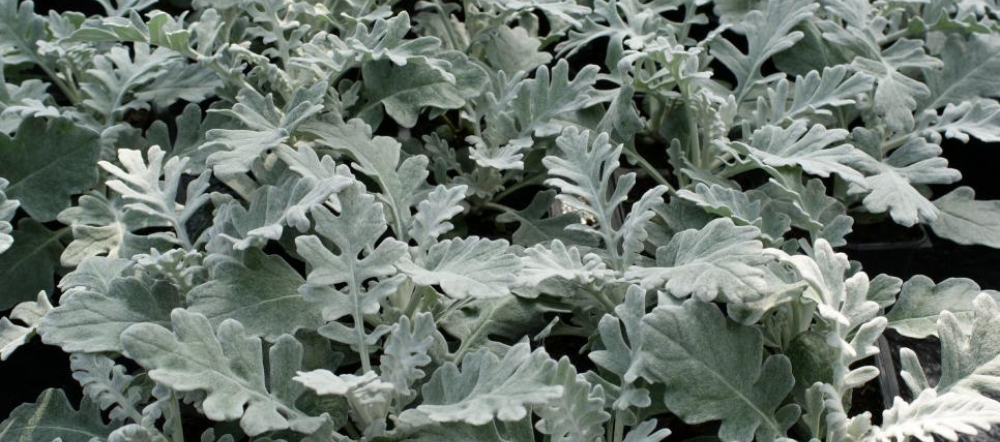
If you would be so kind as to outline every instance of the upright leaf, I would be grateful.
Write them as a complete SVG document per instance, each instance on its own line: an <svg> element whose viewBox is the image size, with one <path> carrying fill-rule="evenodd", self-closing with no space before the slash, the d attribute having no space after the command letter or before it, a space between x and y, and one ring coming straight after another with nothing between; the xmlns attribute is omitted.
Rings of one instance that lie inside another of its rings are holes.
<svg viewBox="0 0 1000 442"><path fill-rule="evenodd" d="M366 330L364 315L377 313L380 309L380 302L395 291L402 279L401 275L379 281L373 285L366 285L364 281L396 275L395 265L408 250L405 244L391 238L377 242L387 228L381 204L375 202L374 197L364 191L363 184L354 183L339 194L342 208L340 215L334 215L324 207L315 207L310 211L316 224L316 232L336 246L336 252L330 251L316 235L296 237L297 251L311 267L307 280L300 290L306 300L321 304L323 319L331 322L319 331L325 335L339 342L352 345L361 356L365 371L369 371L368 348L386 329L370 335ZM354 324L349 328L335 321L349 314ZM345 284L343 290L333 286L340 284Z"/></svg>
<svg viewBox="0 0 1000 442"><path fill-rule="evenodd" d="M599 385L593 385L580 375L568 358L564 357L558 363L554 377L554 383L562 386L563 392L560 399L552 404L538 409L537 414L542 418L535 424L538 431L550 437L552 441L568 442L573 441L598 440L604 433L604 423L610 420L610 414L605 411L603 388Z"/></svg>
<svg viewBox="0 0 1000 442"><path fill-rule="evenodd" d="M13 230L13 226L9 223L15 215L16 211L20 204L19 201L11 199L6 196L5 191L9 183L6 179L0 178L0 254L6 251L13 243L13 238L10 234Z"/></svg>
<svg viewBox="0 0 1000 442"><path fill-rule="evenodd" d="M571 126L556 141L558 154L545 157L543 161L551 176L546 183L562 190L557 197L565 206L594 218L598 227L581 224L568 227L590 233L602 241L613 268L620 272L636 260L647 234L647 224L654 215L652 208L667 190L663 185L655 187L646 192L632 207L620 228L616 228L615 217L622 204L627 200L629 192L635 184L635 173L629 173L619 176L616 183L611 183L617 169L622 146L612 147L607 133L598 134L591 144L589 131L581 132Z"/></svg>
<svg viewBox="0 0 1000 442"><path fill-rule="evenodd" d="M110 410L109 414L112 420L119 421L130 419L135 423L141 423L142 416L136 407L143 398L142 386L133 385L134 377L128 374L124 366L116 365L113 360L103 355L91 353L75 353L70 356L70 366L73 371L73 378L79 382L83 389L83 393L92 400L103 410Z"/></svg>
<svg viewBox="0 0 1000 442"><path fill-rule="evenodd" d="M738 100L742 100L754 85L763 80L760 69L767 60L774 55L789 48L804 36L801 31L791 31L797 24L810 17L819 6L805 0L782 0L768 3L764 11L750 11L735 29L747 37L747 53L743 53L732 43L724 39L717 39L712 47L712 54L716 57L732 71L737 80L736 95Z"/></svg>
<svg viewBox="0 0 1000 442"><path fill-rule="evenodd" d="M428 248L434 245L442 234L446 233L455 227L447 221L464 210L461 204L464 200L469 186L461 185L450 187L439 185L435 190L429 193L426 200L420 202L411 227L409 233L422 248Z"/></svg>
<svg viewBox="0 0 1000 442"><path fill-rule="evenodd" d="M392 138L384 136L372 136L372 128L360 119L354 119L344 122L333 117L326 121L319 121L304 125L301 130L316 137L319 144L348 155L354 162L355 169L374 180L381 190L377 196L386 204L394 234L401 240L406 240L411 223L411 207L416 205L425 185L424 181L428 174L427 170L428 158L422 155L401 158L401 144Z"/></svg>
<svg viewBox="0 0 1000 442"><path fill-rule="evenodd" d="M208 189L210 175L207 171L188 184L183 206L177 202L177 194L188 158L171 158L164 163L165 152L157 146L152 146L147 153L147 161L143 160L141 152L136 150L120 149L117 156L125 169L105 161L100 162L101 167L118 179L107 181L108 187L121 194L127 203L124 207L125 211L140 218L144 226L167 226L173 229L176 237L171 239L186 249L191 249L193 244L187 229L187 222L201 206L208 202L209 196L204 193Z"/></svg>
<svg viewBox="0 0 1000 442"><path fill-rule="evenodd" d="M939 334L941 341L941 379L935 387L938 393L957 392L965 394L978 394L989 395L1000 393L1000 310L995 299L987 294L978 294L974 301L974 315L967 333L955 316L948 312L943 312L938 322Z"/></svg>
<svg viewBox="0 0 1000 442"><path fill-rule="evenodd" d="M565 119L588 104L595 92L593 86L597 80L598 66L587 66L580 71L573 80L569 80L569 64L561 59L551 71L545 65L538 68L533 79L521 81L516 87L516 91L510 100L496 103L497 108L486 114L485 119L487 128L479 144L474 147L471 156L480 166L504 169L521 169L523 165L521 152L534 144L533 137L538 138L557 135L566 127L570 126ZM503 157L510 157L502 162L496 160Z"/></svg>

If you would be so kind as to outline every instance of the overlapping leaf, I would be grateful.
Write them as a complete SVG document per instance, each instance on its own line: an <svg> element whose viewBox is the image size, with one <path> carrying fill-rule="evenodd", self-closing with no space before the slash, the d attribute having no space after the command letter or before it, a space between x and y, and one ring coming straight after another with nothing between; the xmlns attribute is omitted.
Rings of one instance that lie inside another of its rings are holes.
<svg viewBox="0 0 1000 442"><path fill-rule="evenodd" d="M241 324L230 319L220 324L216 333L205 316L178 309L171 314L172 332L163 326L150 323L137 324L126 329L121 338L125 354L149 370L150 378L177 391L186 392L201 391L205 394L200 407L209 419L220 421L239 419L242 429L249 435L257 435L269 431L290 429L308 434L316 430L325 418L312 417L295 408L295 400L303 391L302 387L288 382L285 377L299 369L303 352L302 345L289 335L279 338L269 352L270 377L265 374L263 354L260 340L246 335Z"/></svg>

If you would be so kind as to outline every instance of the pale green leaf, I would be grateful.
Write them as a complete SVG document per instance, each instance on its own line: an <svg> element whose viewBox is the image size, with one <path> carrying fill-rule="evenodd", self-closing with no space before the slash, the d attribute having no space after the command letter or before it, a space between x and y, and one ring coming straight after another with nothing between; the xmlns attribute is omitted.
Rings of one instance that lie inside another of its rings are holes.
<svg viewBox="0 0 1000 442"><path fill-rule="evenodd" d="M543 161L551 176L545 183L560 189L561 193L557 197L562 204L575 211L593 218L598 227L582 224L571 225L567 228L585 231L601 239L614 269L620 271L636 261L648 233L646 229L654 214L653 210L667 189L663 186L656 186L646 192L633 206L619 228L616 228L615 217L635 184L636 176L634 172L621 175L612 183L623 146L612 147L607 133L598 133L591 143L589 130L581 132L574 127L569 127L555 140L558 150L555 155L546 156Z"/></svg>
<svg viewBox="0 0 1000 442"><path fill-rule="evenodd" d="M121 341L126 355L147 369L150 378L179 392L204 391L201 409L208 418L216 421L239 420L241 428L249 435L254 436L269 431L288 429L308 434L316 430L326 418L309 416L295 408L294 402L304 388L287 380L301 366L303 346L290 336L281 336L269 351L270 376L265 375L263 352L260 340L246 335L241 324L233 320L224 321L219 327L217 336L205 316L178 309L170 314L174 332L155 324L136 324L122 333Z"/></svg>
<svg viewBox="0 0 1000 442"><path fill-rule="evenodd" d="M60 280L58 287L65 292L77 290L87 290L107 294L112 280L122 275L125 270L133 266L132 260L102 257L98 256L84 259L75 269Z"/></svg>
<svg viewBox="0 0 1000 442"><path fill-rule="evenodd" d="M761 297L766 291L763 266L774 259L762 253L762 244L758 239L760 230L751 226L736 226L729 218L718 218L700 230L686 230L675 235L668 245L659 247L656 253L656 265L652 267L632 266L625 274L625 279L642 284L646 288L661 288L679 298L693 296L706 302L717 299L728 302L753 300Z"/></svg>
<svg viewBox="0 0 1000 442"><path fill-rule="evenodd" d="M192 103L184 107L183 111L174 119L175 128L172 130L164 120L158 120L152 123L146 131L145 136L150 145L158 145L167 152L169 157L191 157L184 172L197 175L204 171L206 167L206 158L215 150L207 146L204 150L199 148L206 143L207 132L221 126L225 117L216 113L209 113L203 116L202 111L199 105Z"/></svg>
<svg viewBox="0 0 1000 442"><path fill-rule="evenodd" d="M86 399L82 403L79 411L73 408L61 389L47 389L41 393L36 402L19 406L11 412L10 416L0 424L0 442L39 442L57 440L65 442L89 442L106 438L113 428L102 421L100 410L94 403Z"/></svg>
<svg viewBox="0 0 1000 442"><path fill-rule="evenodd" d="M769 356L762 365L763 342L761 334L756 328L730 322L715 305L692 299L680 306L658 307L642 319L644 350L643 377L664 386L663 401L667 407L687 423L693 424L722 419L719 437L724 440L743 441L759 440L770 441L782 436L798 418L798 406L790 405L779 408L794 383L788 358L781 355Z"/></svg>
<svg viewBox="0 0 1000 442"><path fill-rule="evenodd" d="M403 276L397 274L396 265L407 251L407 245L390 237L375 244L387 229L381 203L376 203L373 196L366 193L360 183L355 183L340 193L342 209L338 216L321 206L313 207L311 213L316 225L316 232L336 246L336 252L330 251L316 235L296 237L296 250L310 266L306 282L299 290L308 302L319 303L324 320L331 322L319 331L324 335L339 342L353 345L363 358L365 371L369 370L367 349L370 341L378 338L379 332L370 335L365 329L364 315L377 313L381 308L380 302L395 291ZM350 327L335 321L350 314L354 324ZM363 282L375 278L383 278L375 284L367 285ZM342 290L334 287L341 284L346 285Z"/></svg>
<svg viewBox="0 0 1000 442"><path fill-rule="evenodd" d="M284 334L293 334L300 329L315 329L324 324L320 312L303 298L298 289L305 281L283 258L265 254L257 249L244 254L243 262L224 260L211 269L211 280L196 287L188 293L188 311L205 315L216 326L229 318L243 323L248 336L260 336L269 341L274 341Z"/></svg>
<svg viewBox="0 0 1000 442"><path fill-rule="evenodd" d="M864 94L872 89L873 77L860 72L855 72L848 76L849 69L844 65L823 68L822 74L814 70L809 72L804 76L796 76L792 87L787 79L781 79L768 93L768 108L757 110L755 117L763 122L774 124L812 116L829 116L834 113L830 109L844 107L849 109L849 105L856 103L856 97ZM794 88L789 97L789 88Z"/></svg>
<svg viewBox="0 0 1000 442"><path fill-rule="evenodd" d="M3 0L0 4L0 37L6 46L13 50L5 50L4 63L12 65L24 63L32 63L38 65L44 69L52 69L55 63L50 59L42 56L39 50L40 43L44 44L51 37L45 19L34 12L34 2L30 1Z"/></svg>
<svg viewBox="0 0 1000 442"><path fill-rule="evenodd" d="M938 218L929 225L937 236L951 240L964 245L976 244L989 246L995 248L1000 248L1000 201L992 200L975 200L975 194L972 188L962 186L935 200L934 204L939 211Z"/></svg>
<svg viewBox="0 0 1000 442"><path fill-rule="evenodd" d="M423 402L414 409L403 413L400 417L404 422L462 422L474 425L483 425L495 419L508 422L521 420L527 416L530 408L547 404L563 396L563 387L553 380L557 364L540 348L532 352L527 343L520 343L510 348L502 359L485 349L464 355L460 367L452 363L447 363L434 372L430 380L422 389Z"/></svg>
<svg viewBox="0 0 1000 442"><path fill-rule="evenodd" d="M554 240L559 240L568 245L576 245L591 246L596 244L594 237L586 232L566 228L580 222L580 216L571 212L569 213L552 214L550 209L558 198L555 190L545 190L535 194L530 204L522 210L507 211L497 216L496 221L500 223L517 223L518 227L512 235L512 244L528 247Z"/></svg>
<svg viewBox="0 0 1000 442"><path fill-rule="evenodd" d="M99 354L89 353L75 353L70 356L70 367L73 372L72 376L81 385L84 394L88 397L103 410L109 410L109 415L113 421L122 421L127 418L136 423L140 423L142 418L137 406L143 399L142 387L138 385L133 385L134 377L128 374L124 366L118 365L110 358Z"/></svg>
<svg viewBox="0 0 1000 442"><path fill-rule="evenodd" d="M23 302L14 307L9 316L0 318L0 361L6 360L16 349L25 344L35 335L37 328L43 317L52 307L45 292L40 292L36 301L29 301ZM16 320L24 325L18 325L10 320Z"/></svg>
<svg viewBox="0 0 1000 442"><path fill-rule="evenodd" d="M464 210L463 204L469 186L461 185L449 187L440 185L427 195L427 198L419 203L408 234L423 248L429 248L435 244L440 236L452 230L455 226L447 221Z"/></svg>
<svg viewBox="0 0 1000 442"><path fill-rule="evenodd" d="M484 69L471 60L464 54L457 51L445 51L436 55L450 65L447 75L430 66L412 63L396 66L390 61L373 61L362 65L362 72L366 101L359 113L362 117L371 112L379 112L381 108L400 125L404 127L413 127L422 111L429 108L434 108L443 110L461 108L469 100L481 94L488 81L488 77Z"/></svg>
<svg viewBox="0 0 1000 442"><path fill-rule="evenodd" d="M614 374L621 379L619 396L613 405L616 410L626 410L630 407L646 408L651 405L650 392L646 388L633 386L643 369L644 357L644 331L641 321L646 312L645 299L645 291L637 286L631 286L627 289L624 302L615 307L615 316L606 313L601 319L597 327L604 349L591 352L588 356L596 365Z"/></svg>
<svg viewBox="0 0 1000 442"><path fill-rule="evenodd" d="M733 29L747 37L747 53L743 53L732 43L724 39L717 39L712 46L712 54L722 62L734 75L737 81L736 96L739 101L760 81L765 80L760 71L765 62L776 54L789 48L804 36L801 31L791 31L797 24L809 18L819 6L804 0L782 0L767 3L764 11L750 11Z"/></svg>
<svg viewBox="0 0 1000 442"><path fill-rule="evenodd" d="M918 107L918 101L928 98L931 94L927 85L903 73L911 68L941 68L941 61L925 53L923 41L901 38L880 52L857 57L850 64L854 68L876 78L876 86L874 96L874 110L883 118L890 129L896 132L903 132L912 128L914 122L913 113Z"/></svg>
<svg viewBox="0 0 1000 442"><path fill-rule="evenodd" d="M34 300L39 291L54 293L54 274L59 265L59 258L63 250L60 240L61 234L49 230L41 224L30 218L26 218L19 221L17 228L12 234L14 242L10 249L0 255L0 286L3 290L0 294L0 309L6 310L22 302Z"/></svg>
<svg viewBox="0 0 1000 442"><path fill-rule="evenodd" d="M398 264L400 270L410 276L414 283L426 286L439 285L447 296L457 299L470 298L495 298L510 294L510 287L516 284L517 280L515 275L522 265L517 256L508 252L509 246L505 240L490 240L472 237L451 239L440 242L431 247L426 256L415 261L403 261Z"/></svg>
<svg viewBox="0 0 1000 442"><path fill-rule="evenodd" d="M957 441L961 434L974 435L1000 423L1000 403L982 396L953 393L937 394L932 388L924 391L911 402L907 403L901 397L896 397L893 406L883 412L883 421L881 425L873 428L870 440L885 442L903 442L912 438L924 441L931 441L935 435L950 441Z"/></svg>
<svg viewBox="0 0 1000 442"><path fill-rule="evenodd" d="M320 82L311 86L298 89L288 102L281 109L275 105L273 95L264 96L252 89L242 89L237 96L237 103L230 109L214 111L239 121L247 129L213 129L207 133L208 142L200 148L205 149L218 146L221 150L213 153L207 157L208 164L219 175L230 175L249 171L252 164L261 154L286 142L298 126L322 110L322 104L314 104L317 100L321 100L327 84Z"/></svg>
<svg viewBox="0 0 1000 442"><path fill-rule="evenodd" d="M546 64L552 59L552 55L539 49L541 42L538 37L529 35L526 29L522 27L511 28L506 26L501 26L496 28L491 37L485 42L484 49L487 60L494 69L512 74L521 71L531 71L542 65Z"/></svg>
<svg viewBox="0 0 1000 442"><path fill-rule="evenodd" d="M310 70L320 79L333 74L343 73L350 69L367 64L385 60L399 67L411 64L423 65L454 81L454 76L449 73L452 67L449 62L438 57L442 52L441 41L436 38L423 36L410 39L405 38L411 30L409 12L403 11L390 18L377 17L371 24L370 28L362 21L353 24L354 28L352 34L339 36L332 34L320 33L302 45L290 60L290 65ZM348 14L352 17L360 17L354 14ZM339 5L330 5L333 9Z"/></svg>
<svg viewBox="0 0 1000 442"><path fill-rule="evenodd" d="M569 63L561 59L551 70L546 66L538 67L533 79L523 80L515 77L508 97L491 97L492 101L507 98L496 103L485 115L486 129L482 139L483 143L474 148L472 156L482 167L493 167L493 159L502 153L510 159L508 168L519 169L523 167L521 152L534 144L533 139L557 135L566 127L575 126L566 119L589 104L596 92L593 87L597 80L598 66L589 65L580 70L573 80L569 79Z"/></svg>
<svg viewBox="0 0 1000 442"><path fill-rule="evenodd" d="M913 185L936 184L951 184L961 178L961 173L954 169L948 168L948 161L940 157L941 147L927 142L920 138L915 137L880 162L874 163L874 174L866 178L866 187L870 190L863 200L864 207L874 213L888 212L896 223L909 227L921 222L932 223L938 218L938 209ZM865 192L859 189L855 192Z"/></svg>
<svg viewBox="0 0 1000 442"><path fill-rule="evenodd" d="M133 324L168 324L171 310L182 305L177 289L167 283L156 283L149 287L136 278L118 278L111 281L107 293L100 293L92 291L75 291L64 296L60 305L48 313L39 326L39 333L47 344L61 346L65 352L100 352L109 351L118 352L122 350L120 339L121 333Z"/></svg>
<svg viewBox="0 0 1000 442"><path fill-rule="evenodd" d="M793 166L798 166L806 173L825 178L834 174L852 183L864 183L864 176L854 166L870 160L865 154L848 144L841 143L848 137L848 131L841 129L827 129L820 125L807 126L805 121L797 120L788 127L766 126L756 131L751 135L749 144L737 143L733 146L739 151L760 164L777 168Z"/></svg>
<svg viewBox="0 0 1000 442"><path fill-rule="evenodd" d="M608 37L608 52L620 51L623 46L636 50L642 50L659 35L672 33L671 23L659 15L676 9L678 4L671 2L643 2L632 0L598 0L593 3L593 10L590 14L584 15L578 24L574 24L574 29L570 31L567 39L556 46L557 54L561 57L572 56L592 43ZM616 61L609 55L606 62L611 65Z"/></svg>
<svg viewBox="0 0 1000 442"><path fill-rule="evenodd" d="M404 404L415 397L416 392L411 388L415 382L425 377L426 373L421 368L432 362L431 354L445 346L444 338L437 329L433 316L427 312L416 314L411 326L410 318L403 316L393 327L386 339L383 353L380 359L381 378L386 380L392 384L398 397L406 401L399 401Z"/></svg>
<svg viewBox="0 0 1000 442"><path fill-rule="evenodd" d="M990 100L979 100L972 102L963 102L957 105L950 104L946 106L937 122L933 125L933 129L944 133L946 137L958 139L964 142L968 142L970 136L977 138L985 142L1000 142L1000 103Z"/></svg>
<svg viewBox="0 0 1000 442"><path fill-rule="evenodd" d="M173 228L175 236L169 238L188 250L193 246L187 228L187 222L199 208L209 201L209 195L204 194L209 185L210 174L206 171L188 184L183 206L177 202L185 166L189 159L173 157L164 162L165 153L157 146L152 146L147 153L148 161L144 160L141 152L136 150L122 149L118 151L118 157L124 169L105 161L100 162L100 166L116 178L106 182L107 186L121 195L127 203L124 207L126 215L141 217L144 226L165 226Z"/></svg>
<svg viewBox="0 0 1000 442"><path fill-rule="evenodd" d="M580 375L567 357L559 360L553 379L553 383L562 386L563 393L559 399L534 411L541 419L534 425L537 430L555 442L568 442L598 440L604 433L604 423L610 420L611 415L605 411L603 388L599 385L593 385Z"/></svg>
<svg viewBox="0 0 1000 442"><path fill-rule="evenodd" d="M286 226L295 228L299 232L305 232L311 227L307 215L310 208L322 205L334 194L354 182L349 178L336 175L330 178L319 180L308 177L287 180L278 186L262 186L254 191L246 208L239 201L233 200L218 210L227 212L222 226L216 225L217 230L211 250L223 252L227 247L241 251L253 248L263 248L268 241L276 241L281 238Z"/></svg>
<svg viewBox="0 0 1000 442"><path fill-rule="evenodd" d="M9 234L14 230L10 222L16 213L17 209L20 205L19 201L10 199L6 196L5 191L9 183L6 179L0 178L0 254L6 251L13 243L13 237Z"/></svg>
<svg viewBox="0 0 1000 442"><path fill-rule="evenodd" d="M393 227L393 233L401 240L405 240L411 224L411 207L417 204L426 184L428 158L422 155L401 158L401 144L393 138L382 136L372 136L372 128L359 118L344 122L335 118L303 125L301 130L316 137L317 143L348 155L355 162L354 168L374 180L381 190L377 196L386 204L387 214Z"/></svg>
<svg viewBox="0 0 1000 442"><path fill-rule="evenodd" d="M666 438L671 434L671 430L665 429L656 430L657 421L653 420L648 420L632 428L625 436L622 442L660 442Z"/></svg>
<svg viewBox="0 0 1000 442"><path fill-rule="evenodd" d="M963 321L972 324L963 326L962 321L950 312L943 312L938 321L939 334L941 341L941 377L935 388L938 393L957 392L965 394L981 394L988 395L1000 393L1000 309L995 298L983 292L974 299L972 317Z"/></svg>
<svg viewBox="0 0 1000 442"><path fill-rule="evenodd" d="M567 247L557 239L548 244L538 244L524 251L524 255L521 259L523 267L518 276L521 281L520 285L534 286L552 278L575 282L584 285L601 282L608 278L612 278L615 272L608 269L606 265L598 255L591 253L581 255L581 251L576 247Z"/></svg>
<svg viewBox="0 0 1000 442"><path fill-rule="evenodd" d="M73 240L66 248L61 257L61 265L74 268L89 257L101 255L113 258L130 258L141 253L147 253L152 249L169 248L174 239L169 235L159 231L145 236L134 233L148 226L143 218L125 214L124 207L126 203L120 198L108 199L100 192L93 191L80 197L76 205L60 212L57 220L72 227Z"/></svg>
<svg viewBox="0 0 1000 442"><path fill-rule="evenodd" d="M37 221L45 222L54 220L60 211L70 206L72 196L83 192L98 184L99 180L97 162L100 151L97 133L78 126L66 119L54 119L47 122L41 119L30 118L23 121L13 138L0 133L0 177L9 181L9 185L4 192L8 197L19 201L21 208Z"/></svg>
<svg viewBox="0 0 1000 442"><path fill-rule="evenodd" d="M930 92L930 98L923 107L929 109L937 109L949 104L959 104L966 101L972 101L978 98L1000 98L997 78L995 74L1000 68L1000 37L995 34L974 34L964 37L959 34L949 35L941 52L944 68L940 70L924 70Z"/></svg>

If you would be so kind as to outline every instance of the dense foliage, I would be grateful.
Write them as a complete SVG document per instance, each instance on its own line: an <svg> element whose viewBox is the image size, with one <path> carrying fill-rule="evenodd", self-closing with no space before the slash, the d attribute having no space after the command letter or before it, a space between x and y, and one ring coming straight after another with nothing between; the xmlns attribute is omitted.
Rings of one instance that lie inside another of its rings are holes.
<svg viewBox="0 0 1000 442"><path fill-rule="evenodd" d="M1000 142L1000 11L992 0L716 0L484 0L400 2L396 0L195 0L187 6L152 0L96 0L105 13L37 12L31 1L0 0L0 309L14 309L0 324L0 359L35 337L66 352L85 399L77 408L60 389L47 390L0 422L0 441L127 442L270 440L657 442L681 426L726 441L885 441L954 439L1000 423L1000 295L968 280L869 275L837 249L860 222L928 226L939 237L1000 248L1000 201L976 201L971 187L932 196L929 185L954 183L962 177L940 155L942 138ZM904 390L880 416L851 406L854 392L878 381L879 338L888 327L907 338L940 338L940 380L927 379L916 351L898 351Z"/></svg>

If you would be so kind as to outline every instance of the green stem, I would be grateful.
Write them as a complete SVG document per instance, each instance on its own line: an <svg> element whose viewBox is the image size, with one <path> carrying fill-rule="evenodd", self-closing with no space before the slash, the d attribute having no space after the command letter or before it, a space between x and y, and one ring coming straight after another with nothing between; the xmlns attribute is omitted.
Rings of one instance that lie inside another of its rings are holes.
<svg viewBox="0 0 1000 442"><path fill-rule="evenodd" d="M659 184L665 186L670 194L675 194L676 190L675 189L658 170L630 146L623 147L623 152L637 163L644 170Z"/></svg>
<svg viewBox="0 0 1000 442"><path fill-rule="evenodd" d="M902 146L912 138L912 134L908 133L891 139L887 141L881 145L882 154L886 154Z"/></svg>
<svg viewBox="0 0 1000 442"><path fill-rule="evenodd" d="M404 308L404 315L412 319L413 315L418 309L424 298L424 293L425 287L419 287L411 292L411 296Z"/></svg>
<svg viewBox="0 0 1000 442"><path fill-rule="evenodd" d="M494 197L492 201L499 201L516 191L525 187L536 185L543 183L548 176L545 174L539 174L529 179L520 181L501 192Z"/></svg>
<svg viewBox="0 0 1000 442"><path fill-rule="evenodd" d="M758 168L755 164L751 162L740 164L732 167L728 167L719 173L720 177L725 178L730 178L744 172L752 170Z"/></svg>
<svg viewBox="0 0 1000 442"><path fill-rule="evenodd" d="M596 288L589 290L605 309L610 315L615 315L615 310L616 304L609 299L603 292L602 290Z"/></svg>
<svg viewBox="0 0 1000 442"><path fill-rule="evenodd" d="M350 288L350 294L354 304L352 313L358 348L359 357L362 365L363 373L371 372L371 365L367 348L364 328L365 324L364 314L361 307L361 294L358 287L360 282L355 280L355 270L352 261L348 270L348 284Z"/></svg>
<svg viewBox="0 0 1000 442"><path fill-rule="evenodd" d="M452 24L449 15L446 13L440 0L434 0L434 4L441 19L447 35L452 47L452 49L462 51L464 52L464 48L460 48L458 42L455 32L452 28Z"/></svg>
<svg viewBox="0 0 1000 442"><path fill-rule="evenodd" d="M171 390L169 404L172 420L171 440L174 442L184 442L183 426L178 399L175 393Z"/></svg>
<svg viewBox="0 0 1000 442"><path fill-rule="evenodd" d="M450 357L451 361L458 363L460 362L465 353L469 351L471 345L480 338L485 331L488 324L492 321L492 317L500 304L496 303L491 309L484 320L477 325L475 329L467 338L463 340L458 350Z"/></svg>
<svg viewBox="0 0 1000 442"><path fill-rule="evenodd" d="M624 437L624 428L622 412L621 410L616 410L614 418L614 429L613 442L622 442Z"/></svg>
<svg viewBox="0 0 1000 442"><path fill-rule="evenodd" d="M452 313L459 310L464 307L471 303L472 298L466 298L454 302L447 307L440 313L435 321L437 325L445 318Z"/></svg>

